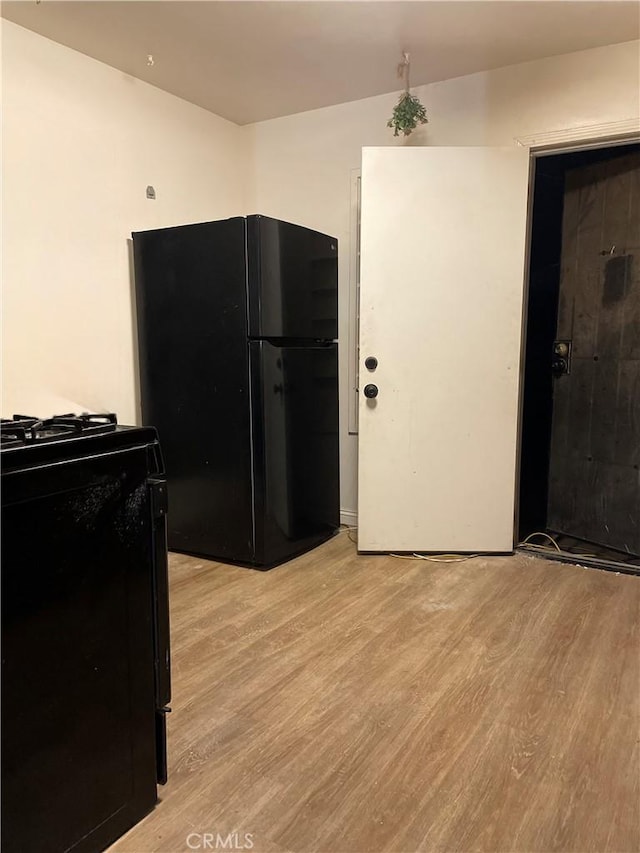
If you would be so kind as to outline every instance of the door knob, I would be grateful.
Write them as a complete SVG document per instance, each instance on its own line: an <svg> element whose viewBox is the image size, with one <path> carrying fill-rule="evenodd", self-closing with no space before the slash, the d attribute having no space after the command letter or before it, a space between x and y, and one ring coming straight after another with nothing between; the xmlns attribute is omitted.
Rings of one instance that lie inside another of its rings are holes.
<svg viewBox="0 0 640 853"><path fill-rule="evenodd" d="M364 388L364 394L366 398L371 399L377 397L378 393L378 387L373 384L367 384Z"/></svg>
<svg viewBox="0 0 640 853"><path fill-rule="evenodd" d="M552 375L557 378L563 375L568 373L568 363L566 359L556 356L552 362Z"/></svg>

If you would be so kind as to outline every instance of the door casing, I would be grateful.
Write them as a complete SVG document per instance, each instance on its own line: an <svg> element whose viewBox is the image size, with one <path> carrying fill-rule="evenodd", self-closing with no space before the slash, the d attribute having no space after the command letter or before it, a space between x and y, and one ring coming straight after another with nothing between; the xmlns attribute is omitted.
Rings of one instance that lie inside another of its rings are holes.
<svg viewBox="0 0 640 853"><path fill-rule="evenodd" d="M533 193L530 193L528 201L525 244L523 293L521 324L522 323L519 373L516 436L515 494L514 499L513 538L514 548L518 542L518 526L520 510L519 501L521 459L522 447L522 428L525 355L526 351L526 334L529 294L531 232L532 228L533 202ZM640 141L640 130L634 128L628 132L602 135L602 128L598 128L599 133L588 135L589 128L576 128L574 132L562 132L562 141L529 145L530 165L530 183L535 171L537 159L542 157L605 147L623 146Z"/></svg>

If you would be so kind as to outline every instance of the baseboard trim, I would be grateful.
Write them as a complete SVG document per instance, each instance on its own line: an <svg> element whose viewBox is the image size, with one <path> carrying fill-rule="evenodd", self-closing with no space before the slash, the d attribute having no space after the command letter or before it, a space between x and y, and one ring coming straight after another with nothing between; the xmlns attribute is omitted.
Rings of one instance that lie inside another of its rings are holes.
<svg viewBox="0 0 640 853"><path fill-rule="evenodd" d="M357 513L353 511L340 509L340 524L349 527L357 527Z"/></svg>

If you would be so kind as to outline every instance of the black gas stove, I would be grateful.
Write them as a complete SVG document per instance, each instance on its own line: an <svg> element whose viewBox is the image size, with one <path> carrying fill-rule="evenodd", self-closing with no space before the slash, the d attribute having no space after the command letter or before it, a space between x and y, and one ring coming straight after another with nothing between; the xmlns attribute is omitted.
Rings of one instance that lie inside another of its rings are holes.
<svg viewBox="0 0 640 853"><path fill-rule="evenodd" d="M18 415L0 422L2 530L1 555L2 650L1 767L1 848L8 853L22 853L26 848L52 852L96 853L109 845L156 805L157 783L166 781L166 715L170 692L166 526L167 492L160 446L155 428L120 426L114 414L67 414L45 419Z"/></svg>

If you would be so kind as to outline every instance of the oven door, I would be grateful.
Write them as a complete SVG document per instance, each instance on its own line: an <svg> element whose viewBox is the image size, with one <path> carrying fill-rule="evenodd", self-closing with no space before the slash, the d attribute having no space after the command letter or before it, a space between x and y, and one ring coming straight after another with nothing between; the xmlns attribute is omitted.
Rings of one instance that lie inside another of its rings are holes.
<svg viewBox="0 0 640 853"><path fill-rule="evenodd" d="M159 641L168 651L167 619L159 600L166 595L166 563L161 554L161 527L153 522L147 447L140 446L94 456L2 473L2 509L2 848L7 853L29 849L46 851L103 849L153 808L156 801L157 756L156 708L168 695L167 668L155 666Z"/></svg>

